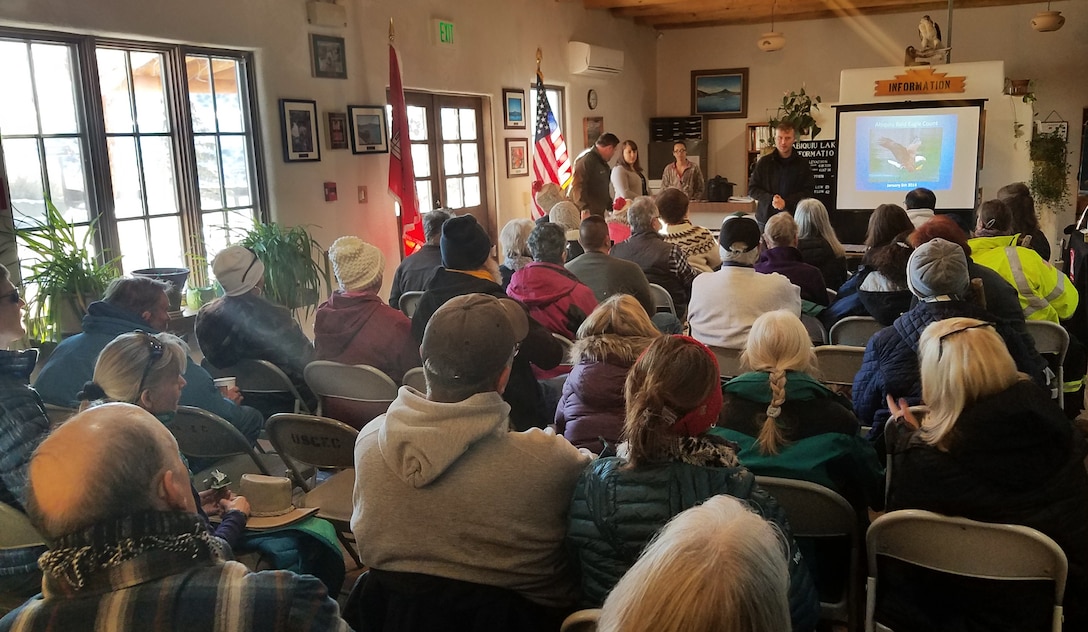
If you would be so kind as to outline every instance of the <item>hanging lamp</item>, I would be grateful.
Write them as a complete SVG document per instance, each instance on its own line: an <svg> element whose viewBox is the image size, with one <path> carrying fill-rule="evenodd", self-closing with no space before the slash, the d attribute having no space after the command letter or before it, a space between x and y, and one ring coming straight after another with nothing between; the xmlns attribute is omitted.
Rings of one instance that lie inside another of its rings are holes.
<svg viewBox="0 0 1088 632"><path fill-rule="evenodd" d="M776 4L776 0L772 3L771 20L771 30L762 34L757 41L757 45L759 49L765 52L772 52L780 50L785 46L786 41L783 34L774 30L774 11Z"/></svg>
<svg viewBox="0 0 1088 632"><path fill-rule="evenodd" d="M1048 0L1047 10L1038 12L1033 18L1030 23L1033 29L1040 32L1049 32L1059 30L1065 24L1065 17L1061 15L1061 11L1050 11L1050 3Z"/></svg>

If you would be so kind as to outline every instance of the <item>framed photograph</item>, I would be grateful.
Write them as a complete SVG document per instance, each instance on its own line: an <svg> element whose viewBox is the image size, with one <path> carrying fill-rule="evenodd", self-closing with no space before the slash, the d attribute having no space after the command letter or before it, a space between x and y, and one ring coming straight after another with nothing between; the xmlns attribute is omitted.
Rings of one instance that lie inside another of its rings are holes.
<svg viewBox="0 0 1088 632"><path fill-rule="evenodd" d="M504 129L526 129L525 94L524 90L518 89L503 89L504 117Z"/></svg>
<svg viewBox="0 0 1088 632"><path fill-rule="evenodd" d="M389 149L387 126L384 107L376 105L356 106L348 105L348 117L352 154L387 153Z"/></svg>
<svg viewBox="0 0 1088 632"><path fill-rule="evenodd" d="M505 141L506 150L507 178L529 176L529 143L528 139L516 138L507 138Z"/></svg>
<svg viewBox="0 0 1088 632"><path fill-rule="evenodd" d="M709 118L746 118L748 97L748 68L735 68L731 69L701 70L691 71L691 110L693 115L702 115Z"/></svg>
<svg viewBox="0 0 1088 632"><path fill-rule="evenodd" d="M320 161L320 152L318 128L319 122L315 100L280 99L279 104L283 142L284 162L314 161Z"/></svg>
<svg viewBox="0 0 1088 632"><path fill-rule="evenodd" d="M342 112L329 112L327 115L327 134L330 149L348 149L348 124L347 115Z"/></svg>
<svg viewBox="0 0 1088 632"><path fill-rule="evenodd" d="M313 77L347 79L346 65L345 44L344 38L314 34L310 34Z"/></svg>
<svg viewBox="0 0 1088 632"><path fill-rule="evenodd" d="M583 121L584 133L584 147L592 147L600 135L604 133L604 128L603 117L585 117Z"/></svg>

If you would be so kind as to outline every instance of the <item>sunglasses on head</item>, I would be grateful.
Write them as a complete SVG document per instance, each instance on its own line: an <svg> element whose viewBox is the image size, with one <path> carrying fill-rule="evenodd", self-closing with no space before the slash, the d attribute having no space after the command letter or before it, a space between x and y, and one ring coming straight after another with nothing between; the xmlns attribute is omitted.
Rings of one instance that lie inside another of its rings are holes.
<svg viewBox="0 0 1088 632"><path fill-rule="evenodd" d="M251 249L247 247L246 249L253 255L253 259L249 265L244 272L241 281L244 282L248 274L259 260L259 258L255 252Z"/></svg>
<svg viewBox="0 0 1088 632"><path fill-rule="evenodd" d="M981 322L976 324L970 325L955 329L945 333L938 338L939 349L938 360L940 360L943 356L943 344L945 339L953 335L961 333L968 330L986 327L994 327L996 323L988 322Z"/></svg>
<svg viewBox="0 0 1088 632"><path fill-rule="evenodd" d="M11 303L18 303L22 300L19 289L15 289L9 293L4 295L0 295L0 301L7 300Z"/></svg>
<svg viewBox="0 0 1088 632"><path fill-rule="evenodd" d="M137 398L143 392L145 382L155 362L162 358L164 353L164 349L162 343L153 336L144 331L137 331L145 340L148 345L149 353L149 357L140 380L137 392Z"/></svg>

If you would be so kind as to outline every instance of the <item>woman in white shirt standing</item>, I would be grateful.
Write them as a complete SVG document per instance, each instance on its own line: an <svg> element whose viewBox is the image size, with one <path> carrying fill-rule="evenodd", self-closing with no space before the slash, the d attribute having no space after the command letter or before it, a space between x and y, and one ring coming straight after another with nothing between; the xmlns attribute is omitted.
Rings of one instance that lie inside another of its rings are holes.
<svg viewBox="0 0 1088 632"><path fill-rule="evenodd" d="M613 198L622 198L630 200L642 195L648 195L647 181L638 159L638 148L635 142L631 140L625 140L620 146L621 153L619 162L612 169L610 179L615 192Z"/></svg>

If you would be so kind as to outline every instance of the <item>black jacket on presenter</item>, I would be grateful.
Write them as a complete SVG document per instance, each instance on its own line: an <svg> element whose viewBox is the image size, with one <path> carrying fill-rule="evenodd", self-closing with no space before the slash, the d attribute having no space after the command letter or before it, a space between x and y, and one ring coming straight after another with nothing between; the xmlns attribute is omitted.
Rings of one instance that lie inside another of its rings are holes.
<svg viewBox="0 0 1088 632"><path fill-rule="evenodd" d="M757 161L750 178L748 188L748 195L757 201L756 218L762 228L768 219L779 211L772 206L772 200L777 193L785 200L785 211L792 215L799 201L814 196L814 178L807 160L794 150L788 158L783 158L776 148L772 153L763 156Z"/></svg>

